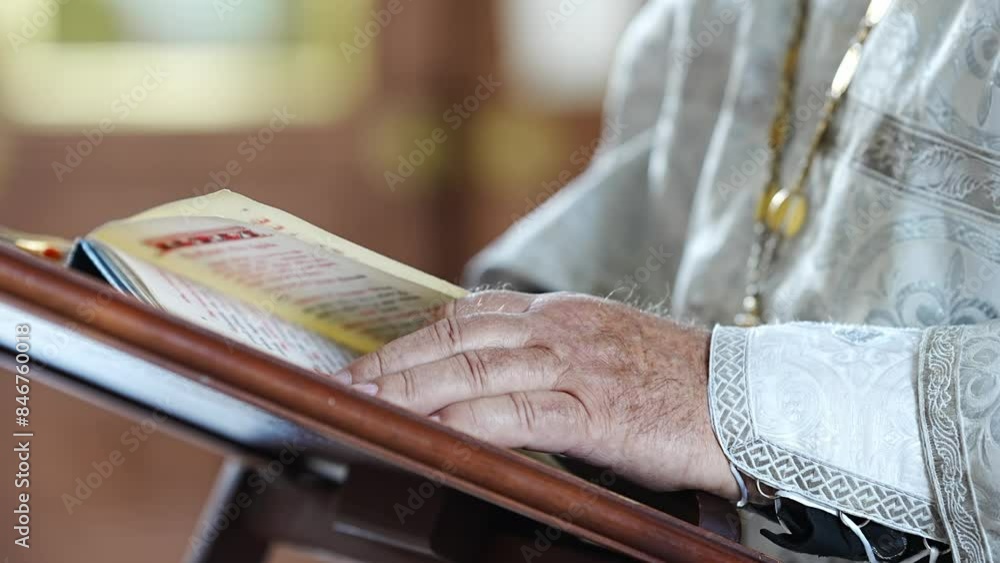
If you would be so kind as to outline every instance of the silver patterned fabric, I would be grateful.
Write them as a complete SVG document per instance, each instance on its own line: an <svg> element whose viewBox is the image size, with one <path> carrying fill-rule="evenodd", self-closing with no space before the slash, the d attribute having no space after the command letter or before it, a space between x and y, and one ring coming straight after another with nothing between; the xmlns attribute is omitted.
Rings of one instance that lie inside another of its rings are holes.
<svg viewBox="0 0 1000 563"><path fill-rule="evenodd" d="M624 36L610 83L606 111L613 130L590 168L568 187L515 225L469 265L470 284L504 282L603 295L643 305L666 304L672 316L717 328L713 341L710 392L714 426L726 454L743 471L828 508L948 542L961 562L1000 562L1000 225L1000 3L995 0L897 0L867 43L856 78L807 181L811 213L802 234L782 248L763 290L768 326L751 330L728 327L739 308L752 234L752 209L766 179L770 156L767 141L793 12L791 0L650 0ZM797 172L832 76L867 5L867 0L813 0L800 63L800 81L793 104L793 138L782 171L787 181ZM769 546L749 531L745 542L791 562L795 556Z"/></svg>
<svg viewBox="0 0 1000 563"><path fill-rule="evenodd" d="M790 323L750 331L720 326L713 335L711 391L713 423L725 453L736 465L759 480L817 503L937 540L947 540L933 497L924 461L917 415L917 388L915 363L921 338L920 331L873 329L861 332L855 327L809 323Z"/></svg>
<svg viewBox="0 0 1000 563"><path fill-rule="evenodd" d="M926 331L919 372L920 400L920 418L925 446L940 513L948 528L951 544L960 561L1000 561L1000 428L1000 323L989 323L972 327L941 327Z"/></svg>

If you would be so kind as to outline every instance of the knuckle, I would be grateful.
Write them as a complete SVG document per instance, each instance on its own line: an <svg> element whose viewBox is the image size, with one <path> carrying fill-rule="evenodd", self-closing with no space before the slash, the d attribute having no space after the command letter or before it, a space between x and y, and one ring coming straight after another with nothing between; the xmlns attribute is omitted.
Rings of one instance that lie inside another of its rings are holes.
<svg viewBox="0 0 1000 563"><path fill-rule="evenodd" d="M389 362L385 351L381 349L374 351L370 356L371 359L370 364L372 370L376 376L380 376L385 375L385 366L387 366Z"/></svg>
<svg viewBox="0 0 1000 563"><path fill-rule="evenodd" d="M532 363L536 365L540 371L546 371L550 370L554 371L560 375L562 375L564 364L566 363L562 355L554 348L547 346L537 346L532 349L533 357Z"/></svg>
<svg viewBox="0 0 1000 563"><path fill-rule="evenodd" d="M553 308L558 302L556 297L554 297L555 294L545 294L534 299L528 308L528 312L532 312L543 313Z"/></svg>
<svg viewBox="0 0 1000 563"><path fill-rule="evenodd" d="M582 401L560 401L554 405L553 410L555 415L565 420L576 423L585 422L589 422L590 415Z"/></svg>
<svg viewBox="0 0 1000 563"><path fill-rule="evenodd" d="M484 290L482 291L475 291L471 292L464 297L458 300L461 309L468 311L473 311L479 308L482 302L486 299L491 298L492 292L488 290Z"/></svg>
<svg viewBox="0 0 1000 563"><path fill-rule="evenodd" d="M483 292L476 292L451 302L450 317L465 316L475 314L480 308L483 296Z"/></svg>
<svg viewBox="0 0 1000 563"><path fill-rule="evenodd" d="M497 292L489 291L476 291L468 295L453 302L452 316L456 317L467 316L471 316L490 310L490 304L494 301Z"/></svg>
<svg viewBox="0 0 1000 563"><path fill-rule="evenodd" d="M526 394L522 392L517 392L509 395L510 399L512 403L518 420L521 427L531 435L537 430L539 420L534 406Z"/></svg>
<svg viewBox="0 0 1000 563"><path fill-rule="evenodd" d="M562 415L585 428L591 440L600 439L605 436L610 428L610 413L612 408L612 403L619 401L620 394L613 399L605 397L603 401L600 394L589 390L580 388L565 392L569 400L562 403Z"/></svg>
<svg viewBox="0 0 1000 563"><path fill-rule="evenodd" d="M566 323L577 318L588 302L589 298L566 292L558 292L544 295L536 298L528 308L528 312L556 322L555 329L566 329Z"/></svg>
<svg viewBox="0 0 1000 563"><path fill-rule="evenodd" d="M400 387L399 391L403 400L409 403L416 401L419 397L419 393L416 375L412 370L403 370L398 375L399 387Z"/></svg>
<svg viewBox="0 0 1000 563"><path fill-rule="evenodd" d="M478 394L486 392L489 388L488 372L485 361L480 353L475 351L467 351L457 355L457 361L461 363L460 368L465 374L469 384L473 392Z"/></svg>
<svg viewBox="0 0 1000 563"><path fill-rule="evenodd" d="M434 324L434 334L440 344L448 349L455 349L461 346L460 326L458 320L453 317L448 317Z"/></svg>

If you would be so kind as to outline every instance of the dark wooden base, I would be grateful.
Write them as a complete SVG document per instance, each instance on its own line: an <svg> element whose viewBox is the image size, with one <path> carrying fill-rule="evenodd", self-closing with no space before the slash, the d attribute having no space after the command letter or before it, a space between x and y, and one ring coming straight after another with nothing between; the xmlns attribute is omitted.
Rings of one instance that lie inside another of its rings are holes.
<svg viewBox="0 0 1000 563"><path fill-rule="evenodd" d="M502 510L487 503L425 479L380 466L350 467L341 483L294 465L232 457L224 464L189 546L185 563L265 563L272 545L280 543L359 561L387 563L530 561L544 555L545 562L606 562L626 559L554 529Z"/></svg>

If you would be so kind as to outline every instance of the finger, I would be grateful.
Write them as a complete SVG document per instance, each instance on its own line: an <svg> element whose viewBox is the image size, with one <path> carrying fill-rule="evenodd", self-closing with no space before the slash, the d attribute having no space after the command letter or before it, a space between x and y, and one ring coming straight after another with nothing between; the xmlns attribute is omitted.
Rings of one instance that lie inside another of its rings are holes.
<svg viewBox="0 0 1000 563"><path fill-rule="evenodd" d="M346 370L354 383L365 382L387 374L402 371L423 364L441 360L464 351L488 348L516 348L524 346L530 338L527 318L523 316L493 313L461 317L448 317L387 344L380 349L354 361Z"/></svg>
<svg viewBox="0 0 1000 563"><path fill-rule="evenodd" d="M497 291L491 290L472 293L465 297L448 303L444 308L443 317L450 316L462 316L481 313L509 313L513 314L527 312L536 297L528 294L509 291Z"/></svg>
<svg viewBox="0 0 1000 563"><path fill-rule="evenodd" d="M555 391L530 391L477 399L450 405L435 414L441 423L498 446L508 448L522 448L552 453L561 453L578 448L585 441L588 421L588 415L585 407L580 401L568 393Z"/></svg>
<svg viewBox="0 0 1000 563"><path fill-rule="evenodd" d="M466 351L446 359L425 364L377 378L359 389L420 414L429 414L454 403L520 391L550 390L554 387L559 376L559 359L552 353L540 348L500 349L496 347L475 351Z"/></svg>
<svg viewBox="0 0 1000 563"><path fill-rule="evenodd" d="M465 316L483 313L524 313L530 308L535 296L528 294L502 290L485 290L471 293L464 297L457 299L451 299L431 308L423 315L425 324L450 317Z"/></svg>

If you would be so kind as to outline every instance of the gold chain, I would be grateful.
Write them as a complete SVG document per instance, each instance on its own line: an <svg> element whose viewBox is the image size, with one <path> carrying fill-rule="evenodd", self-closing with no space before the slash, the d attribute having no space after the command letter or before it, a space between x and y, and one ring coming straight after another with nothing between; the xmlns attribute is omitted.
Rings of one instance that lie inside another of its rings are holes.
<svg viewBox="0 0 1000 563"><path fill-rule="evenodd" d="M802 166L793 183L781 188L781 170L790 137L792 106L795 95L800 54L806 31L809 7L809 0L798 0L792 35L784 60L778 98L769 138L769 147L772 153L769 179L757 204L755 212L754 242L747 266L747 285L741 313L736 316L735 323L740 326L755 326L761 324L763 317L761 287L774 261L780 241L794 237L799 233L808 215L809 203L805 193L812 164L823 145L833 118L851 83L857 69L863 47L871 32L888 10L893 0L871 0L857 31L833 78L820 114L820 118L812 137Z"/></svg>

